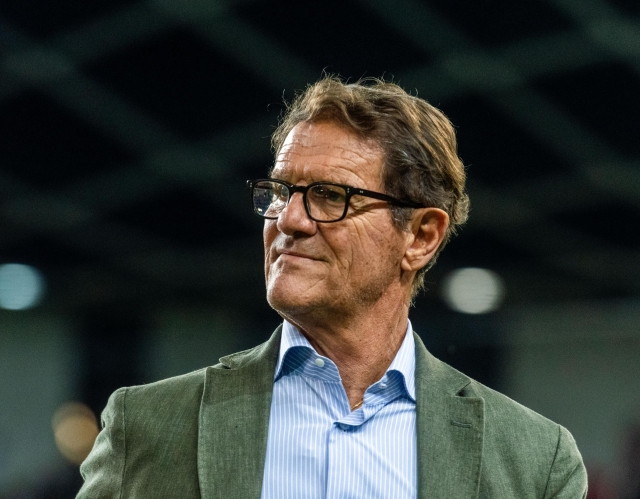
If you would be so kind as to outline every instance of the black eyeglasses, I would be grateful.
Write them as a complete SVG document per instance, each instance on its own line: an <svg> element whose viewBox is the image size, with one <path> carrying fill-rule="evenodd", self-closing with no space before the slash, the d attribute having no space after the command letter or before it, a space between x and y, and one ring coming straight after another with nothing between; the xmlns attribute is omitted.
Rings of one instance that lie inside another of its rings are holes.
<svg viewBox="0 0 640 499"><path fill-rule="evenodd" d="M260 216L269 219L276 219L288 204L292 196L297 192L302 192L304 205L309 218L317 222L327 223L340 221L347 215L350 199L354 194L385 201L396 206L414 208L422 208L427 206L421 204L399 200L385 194L345 185L328 182L315 182L305 186L294 185L281 180L271 179L248 180L246 185L250 188L254 212Z"/></svg>

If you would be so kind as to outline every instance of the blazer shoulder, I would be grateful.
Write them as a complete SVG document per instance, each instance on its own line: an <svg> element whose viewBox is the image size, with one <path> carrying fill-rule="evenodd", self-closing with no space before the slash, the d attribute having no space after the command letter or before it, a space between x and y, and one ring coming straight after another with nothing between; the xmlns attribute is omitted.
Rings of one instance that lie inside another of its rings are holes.
<svg viewBox="0 0 640 499"><path fill-rule="evenodd" d="M80 468L86 481L77 498L102 497L197 497L197 479L196 454L198 434L198 420L204 384L206 369L201 369L187 374L147 384L120 388L112 394L101 416L103 429L98 436L93 449Z"/></svg>
<svg viewBox="0 0 640 499"><path fill-rule="evenodd" d="M201 392L203 387L207 368L202 368L195 371L145 384L138 385L122 388L126 393L127 400L135 399L170 398L185 396L193 392Z"/></svg>
<svg viewBox="0 0 640 499"><path fill-rule="evenodd" d="M129 426L140 424L148 426L151 422L155 425L170 424L182 418L186 421L193 420L193 416L198 414L204 390L207 367L192 372L146 384L119 388L112 397L118 394L122 399L121 406Z"/></svg>
<svg viewBox="0 0 640 499"><path fill-rule="evenodd" d="M514 497L527 497L531 490L536 490L542 497L567 498L586 497L587 478L583 460L572 435L567 429L499 392L461 373L445 363L438 360L440 370L447 372L446 377L455 379L464 386L456 392L457 397L482 399L484 408L483 461L482 489L487 497L502 497L508 495ZM511 492L507 494L503 488L508 481Z"/></svg>

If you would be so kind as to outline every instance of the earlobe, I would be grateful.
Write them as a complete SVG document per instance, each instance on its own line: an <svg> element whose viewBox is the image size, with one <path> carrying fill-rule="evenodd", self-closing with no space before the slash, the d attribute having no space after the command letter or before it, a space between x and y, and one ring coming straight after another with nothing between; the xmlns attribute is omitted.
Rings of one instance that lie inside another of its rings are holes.
<svg viewBox="0 0 640 499"><path fill-rule="evenodd" d="M424 208L416 211L414 218L411 222L411 233L407 240L408 244L400 267L407 272L415 272L425 266L433 257L444 238L449 222L448 214L442 210L437 208Z"/></svg>

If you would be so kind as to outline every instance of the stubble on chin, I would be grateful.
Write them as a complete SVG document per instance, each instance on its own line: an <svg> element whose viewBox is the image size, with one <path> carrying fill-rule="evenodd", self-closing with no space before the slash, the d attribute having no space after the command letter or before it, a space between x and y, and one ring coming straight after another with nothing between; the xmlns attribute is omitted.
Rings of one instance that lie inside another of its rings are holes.
<svg viewBox="0 0 640 499"><path fill-rule="evenodd" d="M322 312L335 297L324 287L326 283L321 277L316 279L304 271L299 270L300 274L296 272L286 272L281 269L271 267L266 277L267 300L270 306L283 317L294 323L296 318L311 317L322 313Z"/></svg>
<svg viewBox="0 0 640 499"><path fill-rule="evenodd" d="M289 316L302 311L306 308L308 299L301 290L298 282L290 276L285 275L280 271L271 269L271 273L267 277L266 285L267 291L267 300L270 306L280 314Z"/></svg>

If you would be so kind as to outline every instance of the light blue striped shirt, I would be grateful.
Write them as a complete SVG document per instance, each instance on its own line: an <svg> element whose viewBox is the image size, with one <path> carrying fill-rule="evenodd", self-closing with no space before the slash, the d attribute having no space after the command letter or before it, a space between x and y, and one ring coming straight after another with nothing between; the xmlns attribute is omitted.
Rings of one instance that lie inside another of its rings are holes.
<svg viewBox="0 0 640 499"><path fill-rule="evenodd" d="M366 390L363 405L352 413L337 367L329 358L318 355L309 342L296 327L284 321L279 357L275 373L262 492L261 499L336 499L375 498L414 499L417 495L417 466L415 392L415 346L410 322L404 341L384 376Z"/></svg>

